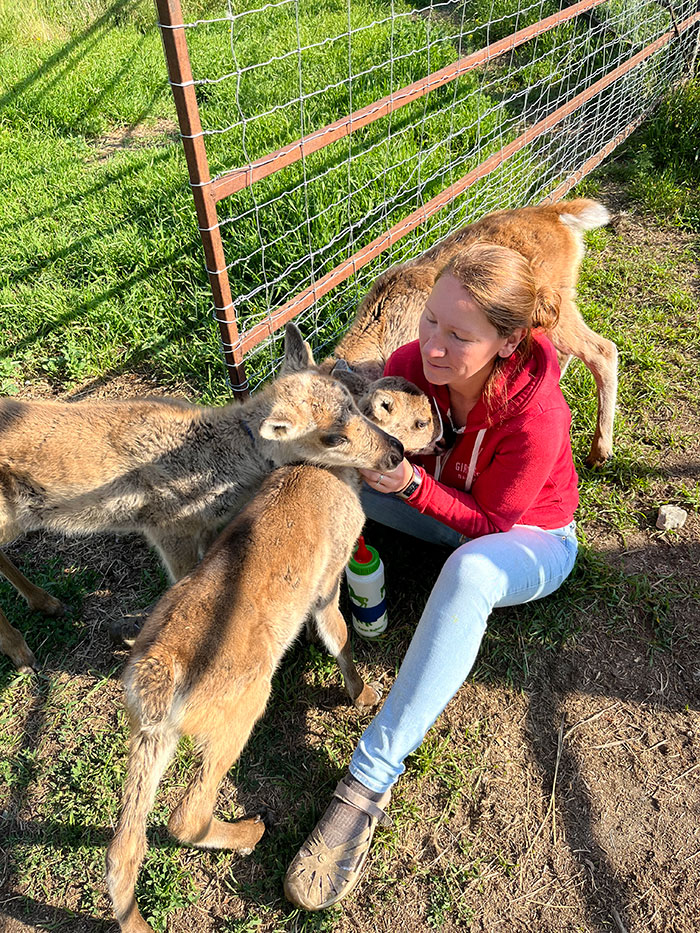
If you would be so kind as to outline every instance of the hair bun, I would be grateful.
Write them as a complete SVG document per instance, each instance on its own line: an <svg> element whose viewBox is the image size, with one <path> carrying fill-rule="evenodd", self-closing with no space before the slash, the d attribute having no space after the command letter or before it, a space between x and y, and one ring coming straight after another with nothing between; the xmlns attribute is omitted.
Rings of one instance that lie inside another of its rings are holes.
<svg viewBox="0 0 700 933"><path fill-rule="evenodd" d="M532 327L541 328L547 331L552 330L556 325L559 318L561 302L561 297L559 293L548 286L541 286L537 289L532 321Z"/></svg>

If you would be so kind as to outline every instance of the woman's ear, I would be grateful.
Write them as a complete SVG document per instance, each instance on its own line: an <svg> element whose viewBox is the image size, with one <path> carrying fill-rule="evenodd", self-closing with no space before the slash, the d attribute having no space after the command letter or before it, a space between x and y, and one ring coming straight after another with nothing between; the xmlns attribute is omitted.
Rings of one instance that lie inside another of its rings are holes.
<svg viewBox="0 0 700 933"><path fill-rule="evenodd" d="M527 334L527 329L522 327L516 329L506 340L506 342L503 347L499 350L497 355L504 358L510 357Z"/></svg>

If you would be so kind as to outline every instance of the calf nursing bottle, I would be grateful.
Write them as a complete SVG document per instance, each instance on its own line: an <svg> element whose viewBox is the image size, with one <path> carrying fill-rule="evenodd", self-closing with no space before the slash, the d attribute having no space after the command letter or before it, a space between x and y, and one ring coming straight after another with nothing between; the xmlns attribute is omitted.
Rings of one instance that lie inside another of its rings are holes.
<svg viewBox="0 0 700 933"><path fill-rule="evenodd" d="M387 626L384 566L376 550L366 545L363 536L360 536L357 547L346 569L346 575L351 606L353 626L358 633L367 638L373 638L382 634Z"/></svg>

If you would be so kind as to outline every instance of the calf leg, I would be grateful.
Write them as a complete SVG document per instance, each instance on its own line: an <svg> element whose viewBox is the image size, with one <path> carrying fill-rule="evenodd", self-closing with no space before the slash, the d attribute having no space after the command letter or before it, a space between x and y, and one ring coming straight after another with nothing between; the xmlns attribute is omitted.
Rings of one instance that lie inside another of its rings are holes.
<svg viewBox="0 0 700 933"><path fill-rule="evenodd" d="M37 661L19 631L11 626L4 613L0 610L0 652L7 655L20 672L28 673L37 668Z"/></svg>
<svg viewBox="0 0 700 933"><path fill-rule="evenodd" d="M148 540L157 550L172 582L176 582L189 573L196 565L200 558L200 537L198 533L186 534L180 534L157 530L148 530L147 535Z"/></svg>
<svg viewBox="0 0 700 933"><path fill-rule="evenodd" d="M0 572L27 601L31 609L51 615L59 615L64 611L61 602L32 583L18 570L2 551L0 551ZM36 659L20 633L12 627L4 613L0 609L0 651L8 656L20 671L29 672L37 667Z"/></svg>
<svg viewBox="0 0 700 933"><path fill-rule="evenodd" d="M615 344L597 334L585 324L573 301L567 296L562 296L562 313L559 326L552 332L551 337L560 355L572 354L582 360L592 374L596 383L598 399L597 421L590 451L586 461L587 466L599 465L611 457L613 446L613 428L617 391L617 366L618 352Z"/></svg>
<svg viewBox="0 0 700 933"><path fill-rule="evenodd" d="M0 550L0 572L25 599L31 609L52 616L61 615L64 611L61 602L41 588L30 582L14 565L4 553Z"/></svg>
<svg viewBox="0 0 700 933"><path fill-rule="evenodd" d="M235 763L247 741L254 725L263 713L270 691L270 682L268 678L257 680L247 688L235 703L222 708L215 715L210 709L208 729L194 733L197 744L203 748L202 762L179 803L171 815L168 826L170 832L181 841L198 847L231 849L245 855L251 852L264 833L265 825L260 816L245 818L229 823L214 818L213 811L219 786L228 769Z"/></svg>
<svg viewBox="0 0 700 933"><path fill-rule="evenodd" d="M350 640L346 623L338 607L339 583L335 587L331 596L314 609L313 614L321 638L328 651L335 657L342 674L347 692L356 708L361 709L369 708L377 704L381 697L381 685L377 683L366 684L358 672L353 660Z"/></svg>
<svg viewBox="0 0 700 933"><path fill-rule="evenodd" d="M559 365L560 369L560 381L564 376L571 360L571 354L563 352L557 348L557 352Z"/></svg>

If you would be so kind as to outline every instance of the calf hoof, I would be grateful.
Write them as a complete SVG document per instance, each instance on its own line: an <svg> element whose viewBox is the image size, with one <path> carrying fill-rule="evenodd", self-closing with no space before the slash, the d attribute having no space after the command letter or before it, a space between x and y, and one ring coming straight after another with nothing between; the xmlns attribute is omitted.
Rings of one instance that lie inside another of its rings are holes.
<svg viewBox="0 0 700 933"><path fill-rule="evenodd" d="M231 825L237 837L236 843L233 847L237 854L244 856L250 855L264 834L267 828L265 820L261 812L252 818L244 818Z"/></svg>
<svg viewBox="0 0 700 933"><path fill-rule="evenodd" d="M382 696L382 687L380 683L376 682L369 684L365 684L360 694L354 699L353 704L357 710L368 710L378 704Z"/></svg>
<svg viewBox="0 0 700 933"><path fill-rule="evenodd" d="M264 822L265 831L269 832L277 826L279 822L275 811L263 805L255 816L256 820Z"/></svg>
<svg viewBox="0 0 700 933"><path fill-rule="evenodd" d="M612 459L612 452L603 452L591 451L584 461L585 465L590 469L595 469L601 467Z"/></svg>
<svg viewBox="0 0 700 933"><path fill-rule="evenodd" d="M28 599L28 604L31 610L53 617L63 616L66 612L65 607L61 601L45 592L41 591L39 595Z"/></svg>
<svg viewBox="0 0 700 933"><path fill-rule="evenodd" d="M127 616L122 620L112 620L109 624L109 636L112 643L117 647L131 648L133 645L146 619L146 614L136 614L133 616Z"/></svg>
<svg viewBox="0 0 700 933"><path fill-rule="evenodd" d="M30 675L36 673L39 669L39 665L32 652L28 651L28 659L21 663L16 664L18 673Z"/></svg>
<svg viewBox="0 0 700 933"><path fill-rule="evenodd" d="M0 653L6 654L19 673L30 674L36 672L39 668L38 662L22 637L16 630L11 629L9 638L0 644Z"/></svg>

